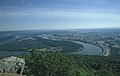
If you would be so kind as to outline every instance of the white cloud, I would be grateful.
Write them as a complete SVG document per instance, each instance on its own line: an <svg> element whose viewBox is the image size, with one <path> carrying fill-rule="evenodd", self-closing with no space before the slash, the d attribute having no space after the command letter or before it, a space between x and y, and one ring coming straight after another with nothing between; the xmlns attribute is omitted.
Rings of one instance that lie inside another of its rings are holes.
<svg viewBox="0 0 120 76"><path fill-rule="evenodd" d="M35 9L31 8L29 9L27 9L15 11L4 11L0 12L0 16L7 16L11 17L18 16L26 16L41 17L58 17L73 18L89 18L104 19L120 19L120 14L118 13L114 13L110 12L112 13L108 12L99 11L97 10L98 11L93 10L95 11L91 10L83 10L79 11L75 10L64 10L66 9L62 10L52 10L45 8L33 8Z"/></svg>

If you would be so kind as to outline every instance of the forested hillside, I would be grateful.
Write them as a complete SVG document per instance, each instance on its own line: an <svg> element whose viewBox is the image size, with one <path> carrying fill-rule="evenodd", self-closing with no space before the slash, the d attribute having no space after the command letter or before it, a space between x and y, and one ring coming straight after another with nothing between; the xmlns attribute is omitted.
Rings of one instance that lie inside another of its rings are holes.
<svg viewBox="0 0 120 76"><path fill-rule="evenodd" d="M75 55L65 54L55 53L39 52L35 50L33 50L32 49L31 54L25 55L20 56L20 57L24 57L26 60L26 67L24 71L24 74L30 76L119 76L120 74L120 60L119 58L109 57L92 56L80 55Z"/></svg>

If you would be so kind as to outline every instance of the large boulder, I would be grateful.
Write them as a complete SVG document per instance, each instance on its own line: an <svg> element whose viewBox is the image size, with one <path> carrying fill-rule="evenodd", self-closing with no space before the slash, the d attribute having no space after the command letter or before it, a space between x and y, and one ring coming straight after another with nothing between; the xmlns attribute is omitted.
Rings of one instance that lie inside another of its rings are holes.
<svg viewBox="0 0 120 76"><path fill-rule="evenodd" d="M21 74L22 75L24 69L25 63L25 59L12 56L11 57L7 57L3 58L0 59L0 73L10 73Z"/></svg>

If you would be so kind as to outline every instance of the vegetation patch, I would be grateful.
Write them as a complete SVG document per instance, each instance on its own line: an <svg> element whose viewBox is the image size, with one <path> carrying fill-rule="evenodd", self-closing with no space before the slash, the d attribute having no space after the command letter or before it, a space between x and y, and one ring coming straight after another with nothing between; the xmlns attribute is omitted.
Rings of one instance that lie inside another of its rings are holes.
<svg viewBox="0 0 120 76"><path fill-rule="evenodd" d="M20 57L24 57L26 61L26 67L24 71L24 74L30 76L119 76L120 74L120 70L119 66L120 60L118 59L113 58L96 56L75 55L65 54L57 53L51 52L53 53L47 52L45 52L41 51L41 52L36 50L32 50L30 54L20 56Z"/></svg>

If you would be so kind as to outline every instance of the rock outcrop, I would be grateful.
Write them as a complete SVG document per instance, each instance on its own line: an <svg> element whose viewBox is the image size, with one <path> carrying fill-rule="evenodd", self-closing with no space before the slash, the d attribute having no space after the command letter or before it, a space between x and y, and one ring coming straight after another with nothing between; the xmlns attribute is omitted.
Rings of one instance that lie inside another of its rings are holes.
<svg viewBox="0 0 120 76"><path fill-rule="evenodd" d="M10 73L21 74L22 75L24 69L25 63L25 59L12 56L11 57L7 57L3 58L0 59L0 73Z"/></svg>

